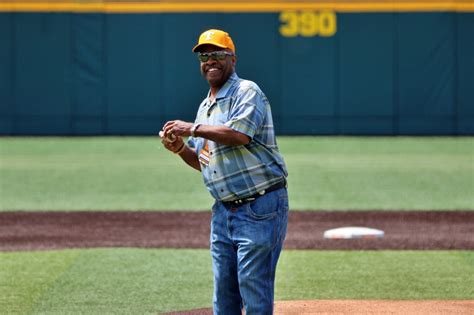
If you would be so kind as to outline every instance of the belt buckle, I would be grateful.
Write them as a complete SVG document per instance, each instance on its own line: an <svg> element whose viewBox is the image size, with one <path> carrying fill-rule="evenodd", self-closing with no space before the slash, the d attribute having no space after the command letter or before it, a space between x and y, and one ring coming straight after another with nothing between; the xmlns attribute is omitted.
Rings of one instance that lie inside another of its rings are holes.
<svg viewBox="0 0 474 315"><path fill-rule="evenodd" d="M233 201L237 204L241 205L255 200L257 198L251 197L247 198L241 199L235 201Z"/></svg>

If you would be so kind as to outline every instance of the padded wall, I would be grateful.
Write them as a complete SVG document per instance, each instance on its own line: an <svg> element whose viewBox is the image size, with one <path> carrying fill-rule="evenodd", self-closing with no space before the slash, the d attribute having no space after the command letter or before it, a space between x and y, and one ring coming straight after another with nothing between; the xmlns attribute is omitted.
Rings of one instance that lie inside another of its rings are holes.
<svg viewBox="0 0 474 315"><path fill-rule="evenodd" d="M0 13L0 135L113 135L117 134L144 135L155 134L166 120L173 119L193 120L197 106L209 89L199 73L199 64L191 50L200 33L209 28L223 28L231 34L237 47L237 72L241 77L258 82L271 101L278 134L419 135L474 135L474 14L449 12L427 13L387 13L337 13L337 31L333 36L285 37L279 33L281 22L277 13L122 14L82 13Z"/></svg>

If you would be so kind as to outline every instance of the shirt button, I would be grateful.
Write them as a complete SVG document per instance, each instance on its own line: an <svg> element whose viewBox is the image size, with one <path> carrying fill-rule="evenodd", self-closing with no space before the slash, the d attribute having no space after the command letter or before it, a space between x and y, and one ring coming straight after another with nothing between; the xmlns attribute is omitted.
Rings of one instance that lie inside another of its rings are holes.
<svg viewBox="0 0 474 315"><path fill-rule="evenodd" d="M218 173L214 170L213 173L216 174Z"/></svg>
<svg viewBox="0 0 474 315"><path fill-rule="evenodd" d="M221 189L221 192L224 192L224 189Z"/></svg>

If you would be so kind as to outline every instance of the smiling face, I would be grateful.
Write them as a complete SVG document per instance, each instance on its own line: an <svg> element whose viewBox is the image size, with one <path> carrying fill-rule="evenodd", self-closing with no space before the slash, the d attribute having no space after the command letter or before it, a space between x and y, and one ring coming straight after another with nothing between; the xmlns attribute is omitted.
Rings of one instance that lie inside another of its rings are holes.
<svg viewBox="0 0 474 315"><path fill-rule="evenodd" d="M211 88L218 89L223 86L228 79L234 71L236 61L236 57L232 56L226 55L225 59L221 60L215 60L214 58L210 58L205 62L200 62L200 69L203 76L208 82ZM224 50L231 53L231 51L216 46L210 45L204 45L199 51L202 53L210 53L216 51L222 51Z"/></svg>

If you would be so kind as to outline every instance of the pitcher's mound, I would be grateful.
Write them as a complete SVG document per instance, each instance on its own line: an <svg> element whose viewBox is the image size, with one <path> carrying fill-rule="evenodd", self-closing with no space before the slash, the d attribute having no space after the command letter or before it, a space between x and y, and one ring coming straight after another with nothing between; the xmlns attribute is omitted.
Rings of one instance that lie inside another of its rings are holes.
<svg viewBox="0 0 474 315"><path fill-rule="evenodd" d="M457 301L446 300L399 301L373 300L311 300L309 301L279 301L275 302L275 306L274 315L298 315L321 314L398 314L402 315L413 314L467 314L474 314L474 300L455 300ZM212 309L200 309L180 312L168 313L166 314L185 315L212 315Z"/></svg>
<svg viewBox="0 0 474 315"><path fill-rule="evenodd" d="M314 300L310 301L281 301L275 303L275 314L287 315L314 314L405 314L473 314L474 310L474 301L392 301L370 300Z"/></svg>

